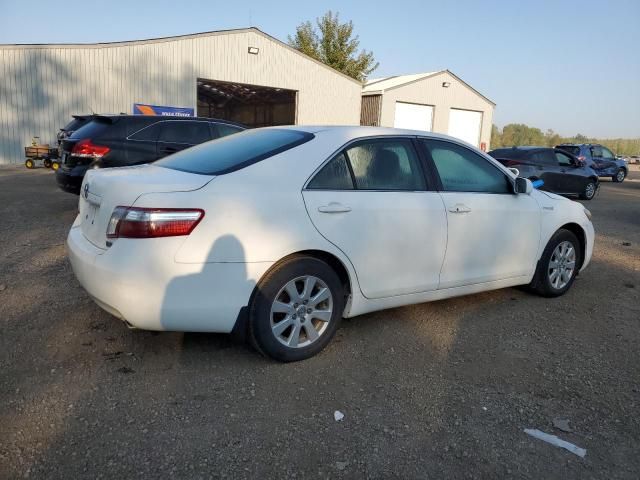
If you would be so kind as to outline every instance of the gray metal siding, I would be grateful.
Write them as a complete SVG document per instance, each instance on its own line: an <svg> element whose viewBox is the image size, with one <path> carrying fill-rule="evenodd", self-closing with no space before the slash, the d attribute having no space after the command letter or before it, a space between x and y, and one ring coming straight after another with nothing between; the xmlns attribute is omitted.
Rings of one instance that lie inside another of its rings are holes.
<svg viewBox="0 0 640 480"><path fill-rule="evenodd" d="M53 143L58 129L68 123L71 114L95 112L102 113L131 113L133 103L196 107L196 78L202 78L298 90L297 124L360 124L361 85L293 50L261 32L251 29L148 41L77 46L0 46L0 164L23 161L23 147L29 144L32 136L39 136L43 142ZM259 47L259 55L247 54L248 46Z"/></svg>

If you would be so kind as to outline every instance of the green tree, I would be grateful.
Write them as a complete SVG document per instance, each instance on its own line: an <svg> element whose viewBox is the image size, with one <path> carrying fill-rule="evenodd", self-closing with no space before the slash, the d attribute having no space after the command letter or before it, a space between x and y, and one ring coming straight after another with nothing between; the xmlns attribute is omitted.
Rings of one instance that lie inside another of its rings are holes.
<svg viewBox="0 0 640 480"><path fill-rule="evenodd" d="M490 143L490 148L493 149L499 148L503 146L502 143L502 133L498 127L494 124L493 126L492 124L492 129Z"/></svg>
<svg viewBox="0 0 640 480"><path fill-rule="evenodd" d="M353 34L354 27L352 22L340 23L339 14L329 11L321 17L316 19L317 30L309 20L299 25L294 36L288 36L289 45L306 54L357 80L363 81L378 67L379 63L375 61L373 53L365 50L358 52L359 44L359 37Z"/></svg>

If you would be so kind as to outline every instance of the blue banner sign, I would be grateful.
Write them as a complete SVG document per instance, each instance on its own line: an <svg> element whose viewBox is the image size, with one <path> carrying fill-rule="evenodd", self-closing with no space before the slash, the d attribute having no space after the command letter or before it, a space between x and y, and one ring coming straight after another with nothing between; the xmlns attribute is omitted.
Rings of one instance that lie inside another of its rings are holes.
<svg viewBox="0 0 640 480"><path fill-rule="evenodd" d="M170 116L175 116L194 117L194 108L182 107L160 106L134 103L133 108L133 113L136 115L147 115Z"/></svg>

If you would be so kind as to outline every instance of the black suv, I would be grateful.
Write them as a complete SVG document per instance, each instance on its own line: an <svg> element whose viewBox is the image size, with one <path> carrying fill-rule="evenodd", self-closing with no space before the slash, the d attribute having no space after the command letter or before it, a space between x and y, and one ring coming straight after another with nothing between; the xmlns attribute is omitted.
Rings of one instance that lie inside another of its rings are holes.
<svg viewBox="0 0 640 480"><path fill-rule="evenodd" d="M244 130L244 126L222 120L195 117L124 115L93 115L90 121L67 137L62 139L61 148L61 167L56 172L56 179L60 188L68 192L78 194L86 171L90 168L102 168L128 166L149 163L186 148Z"/></svg>
<svg viewBox="0 0 640 480"><path fill-rule="evenodd" d="M599 186L598 176L596 172L568 152L558 149L543 147L513 147L496 149L489 152L490 155L507 167L517 168L522 177L534 180L541 179L544 183L539 189L565 195L578 195L581 199L592 200Z"/></svg>

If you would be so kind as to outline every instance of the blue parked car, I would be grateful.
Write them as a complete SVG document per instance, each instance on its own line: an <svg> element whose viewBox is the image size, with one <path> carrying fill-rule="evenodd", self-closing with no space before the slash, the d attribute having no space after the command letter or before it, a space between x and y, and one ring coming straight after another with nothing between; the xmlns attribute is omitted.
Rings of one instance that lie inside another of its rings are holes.
<svg viewBox="0 0 640 480"><path fill-rule="evenodd" d="M555 148L563 150L571 154L590 167L597 173L599 177L611 177L614 182L623 182L628 173L628 164L623 160L618 158L607 148L599 144L563 144L555 146Z"/></svg>

